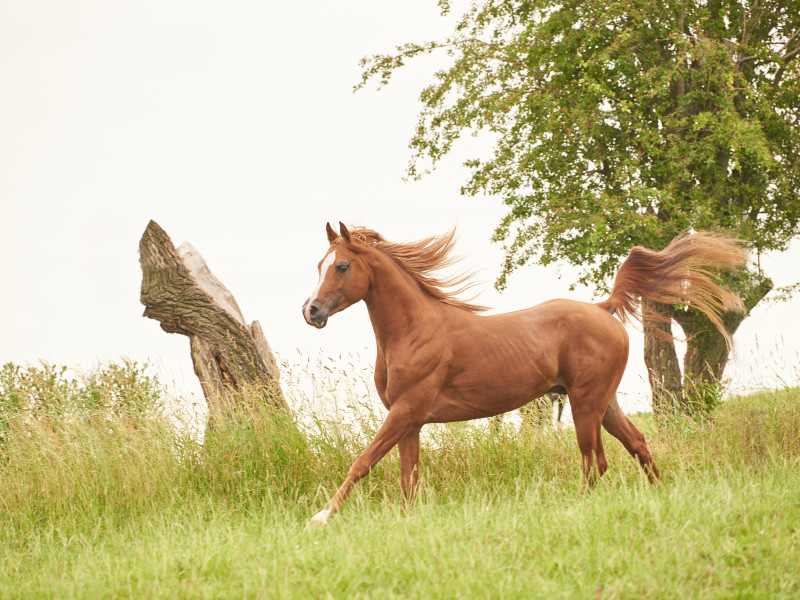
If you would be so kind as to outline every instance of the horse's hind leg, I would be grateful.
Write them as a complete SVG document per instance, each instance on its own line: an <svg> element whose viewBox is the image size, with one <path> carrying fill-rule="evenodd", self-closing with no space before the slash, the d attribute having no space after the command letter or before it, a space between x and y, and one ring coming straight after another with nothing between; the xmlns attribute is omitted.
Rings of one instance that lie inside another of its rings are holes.
<svg viewBox="0 0 800 600"><path fill-rule="evenodd" d="M629 453L637 459L652 483L662 479L658 468L654 462L648 449L643 435L628 418L624 415L619 406L615 393L607 408L601 424L609 433L620 441Z"/></svg>
<svg viewBox="0 0 800 600"><path fill-rule="evenodd" d="M573 403L573 419L575 427L578 445L582 455L582 463L584 479L583 490L588 485L592 488L607 469L607 463L604 453L601 435L601 415L595 410L580 410L580 403Z"/></svg>

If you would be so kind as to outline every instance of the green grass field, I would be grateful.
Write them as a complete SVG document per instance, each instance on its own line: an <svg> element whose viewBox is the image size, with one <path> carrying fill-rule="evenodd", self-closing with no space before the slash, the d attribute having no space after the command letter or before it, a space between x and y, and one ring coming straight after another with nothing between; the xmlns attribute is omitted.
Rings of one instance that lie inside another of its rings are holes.
<svg viewBox="0 0 800 600"><path fill-rule="evenodd" d="M344 509L325 529L307 531L303 527L336 487L382 416L364 406L351 423L319 422L306 430L274 418L253 417L217 428L202 446L177 434L157 406L160 392L157 384L134 365L111 366L76 382L67 381L56 368L18 369L7 365L0 374L0 598L800 598L800 390L790 389L731 399L703 418L676 417L659 421L647 414L632 418L645 432L666 483L653 489L617 441L605 438L609 470L594 492L580 495L580 459L573 432L506 427L497 432L470 423L434 428L422 446L420 495L409 514L401 514L398 459L394 450L358 487Z"/></svg>

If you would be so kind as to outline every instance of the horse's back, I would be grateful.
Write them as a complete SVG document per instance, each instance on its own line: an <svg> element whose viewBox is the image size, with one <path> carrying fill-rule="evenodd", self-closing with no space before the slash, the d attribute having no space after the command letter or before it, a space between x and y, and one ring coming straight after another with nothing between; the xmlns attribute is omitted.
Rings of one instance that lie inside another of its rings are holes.
<svg viewBox="0 0 800 600"><path fill-rule="evenodd" d="M565 299L555 299L519 311L479 317L486 320L490 328L500 329L513 335L513 332L532 334L549 342L567 340L574 342L584 339L602 338L608 340L609 336L614 342L627 342L627 335L621 323L607 310L597 304Z"/></svg>

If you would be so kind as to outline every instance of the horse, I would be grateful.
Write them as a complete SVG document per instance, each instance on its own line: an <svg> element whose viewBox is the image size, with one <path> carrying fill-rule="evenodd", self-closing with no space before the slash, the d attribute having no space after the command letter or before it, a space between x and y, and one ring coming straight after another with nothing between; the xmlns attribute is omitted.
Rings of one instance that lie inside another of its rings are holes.
<svg viewBox="0 0 800 600"><path fill-rule="evenodd" d="M517 409L548 392L566 391L570 402L578 447L582 457L583 489L594 486L607 468L601 436L601 425L635 457L652 484L663 479L641 432L621 411L616 395L628 358L629 342L624 324L630 317L639 318L639 299L689 306L705 314L732 345L720 317L724 310L745 310L737 295L712 281L710 270L742 266L748 254L734 239L707 232L683 233L659 252L637 246L632 249L617 272L610 296L597 304L557 298L527 309L502 314L480 315L486 308L458 297L472 284L471 274L441 275L440 270L454 263L455 230L415 242L393 243L366 227L349 228L340 222L338 235L328 222L326 229L329 248L318 265L319 282L301 309L307 324L322 329L331 316L362 300L366 303L377 344L374 378L378 394L388 413L373 440L352 465L339 489L311 520L308 526L323 525L338 512L353 488L396 444L399 448L403 504L412 502L419 478L420 429L426 424L462 421L493 416Z"/></svg>

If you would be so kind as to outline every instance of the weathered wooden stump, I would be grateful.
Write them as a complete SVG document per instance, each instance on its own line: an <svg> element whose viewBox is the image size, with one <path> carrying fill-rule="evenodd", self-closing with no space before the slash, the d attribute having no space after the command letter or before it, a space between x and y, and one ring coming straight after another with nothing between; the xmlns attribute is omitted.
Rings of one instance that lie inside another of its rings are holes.
<svg viewBox="0 0 800 600"><path fill-rule="evenodd" d="M288 409L279 384L279 369L258 321L247 324L233 295L212 273L198 251L186 242L176 249L168 235L156 222L151 219L140 241L140 261L142 272L141 301L145 306L144 316L157 320L165 332L182 334L189 337L194 370L200 380L209 408L209 421L233 414L236 408L258 397L281 409Z"/></svg>

